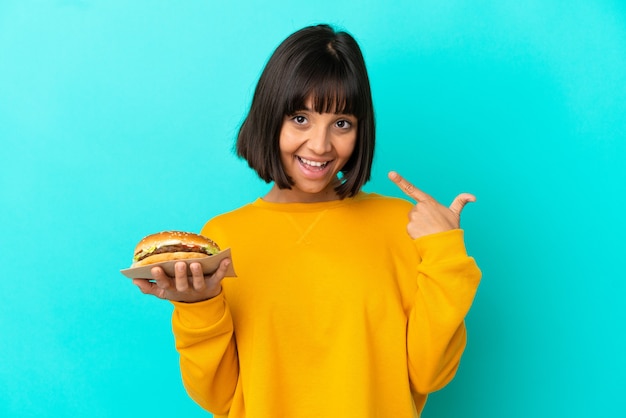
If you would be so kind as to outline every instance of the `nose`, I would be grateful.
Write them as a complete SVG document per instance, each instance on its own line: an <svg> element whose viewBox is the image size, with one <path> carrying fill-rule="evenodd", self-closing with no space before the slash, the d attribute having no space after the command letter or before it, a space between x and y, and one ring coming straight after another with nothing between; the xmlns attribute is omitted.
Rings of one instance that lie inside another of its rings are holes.
<svg viewBox="0 0 626 418"><path fill-rule="evenodd" d="M332 147L331 136L326 127L319 127L311 131L309 139L307 141L307 145L310 150L316 154L321 155L330 151Z"/></svg>

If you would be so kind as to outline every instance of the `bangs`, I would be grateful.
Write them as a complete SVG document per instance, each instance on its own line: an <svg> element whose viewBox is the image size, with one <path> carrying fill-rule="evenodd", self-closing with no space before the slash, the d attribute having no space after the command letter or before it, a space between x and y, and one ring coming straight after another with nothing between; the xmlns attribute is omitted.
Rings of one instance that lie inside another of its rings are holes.
<svg viewBox="0 0 626 418"><path fill-rule="evenodd" d="M307 99L312 98L313 111L320 113L349 114L361 119L367 114L366 105L361 98L362 94L359 87L362 81L356 74L350 74L345 67L331 55L325 59L307 63L303 62L301 67L294 73L298 75L293 78L287 87L285 115L292 115L299 111L307 109Z"/></svg>

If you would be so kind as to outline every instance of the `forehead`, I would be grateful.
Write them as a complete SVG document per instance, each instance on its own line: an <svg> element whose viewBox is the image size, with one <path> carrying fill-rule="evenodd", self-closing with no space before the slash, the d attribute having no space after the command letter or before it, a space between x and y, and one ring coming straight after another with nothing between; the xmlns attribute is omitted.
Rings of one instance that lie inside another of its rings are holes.
<svg viewBox="0 0 626 418"><path fill-rule="evenodd" d="M334 99L332 101L314 96L311 93L303 102L303 106L301 110L313 111L319 113L330 113L338 115L353 115L352 112L348 111L345 103Z"/></svg>
<svg viewBox="0 0 626 418"><path fill-rule="evenodd" d="M288 113L309 107L321 113L342 113L359 114L358 108L362 106L363 99L362 95L364 90L361 79L358 74L343 63L327 57L312 62L313 56L306 59L286 71L284 79L278 82L284 85L282 97L284 109Z"/></svg>
<svg viewBox="0 0 626 418"><path fill-rule="evenodd" d="M320 85L314 86L300 92L293 91L286 104L285 114L291 114L300 110L311 110L320 113L349 114L361 117L363 112L361 110L362 102L348 87L339 85L335 84L331 86L325 85Z"/></svg>

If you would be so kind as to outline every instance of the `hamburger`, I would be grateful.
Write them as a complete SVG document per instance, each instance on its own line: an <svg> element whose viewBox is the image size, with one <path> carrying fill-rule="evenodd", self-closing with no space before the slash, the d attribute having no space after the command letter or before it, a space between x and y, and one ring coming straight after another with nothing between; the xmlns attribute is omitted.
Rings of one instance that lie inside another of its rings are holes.
<svg viewBox="0 0 626 418"><path fill-rule="evenodd" d="M139 267L165 261L180 260L207 257L220 253L220 247L212 240L204 236L194 233L178 231L163 231L146 236L137 244L135 248L132 267Z"/></svg>

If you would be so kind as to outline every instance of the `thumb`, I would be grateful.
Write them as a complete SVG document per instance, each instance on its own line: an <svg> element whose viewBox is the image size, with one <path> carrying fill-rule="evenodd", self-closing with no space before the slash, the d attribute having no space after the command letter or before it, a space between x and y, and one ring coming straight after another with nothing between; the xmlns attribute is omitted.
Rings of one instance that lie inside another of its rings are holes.
<svg viewBox="0 0 626 418"><path fill-rule="evenodd" d="M228 257L220 262L218 269L214 272L211 276L212 279L216 279L217 282L220 282L226 275L232 262Z"/></svg>
<svg viewBox="0 0 626 418"><path fill-rule="evenodd" d="M457 196L453 201L449 208L454 214L460 217L461 212L467 203L476 201L476 197L474 195L467 193L462 193Z"/></svg>

